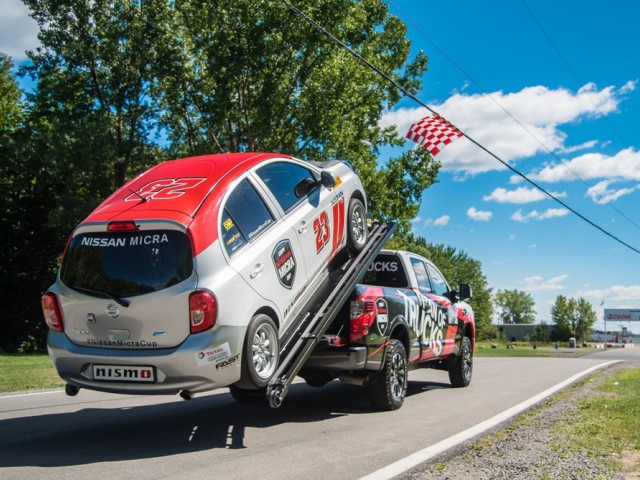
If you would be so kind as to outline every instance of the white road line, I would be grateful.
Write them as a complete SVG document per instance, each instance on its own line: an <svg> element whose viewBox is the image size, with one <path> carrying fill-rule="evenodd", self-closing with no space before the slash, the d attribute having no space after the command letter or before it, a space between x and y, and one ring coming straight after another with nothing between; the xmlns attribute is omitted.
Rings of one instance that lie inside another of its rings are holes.
<svg viewBox="0 0 640 480"><path fill-rule="evenodd" d="M493 428L505 421L526 410L564 388L596 370L619 362L615 360L596 365L577 374L539 394L495 416L468 429L417 452L361 478L360 480L387 480L399 475L449 449Z"/></svg>
<svg viewBox="0 0 640 480"><path fill-rule="evenodd" d="M0 396L0 400L4 399L24 397L41 395L57 393L64 393L64 389L58 389L54 390L50 390L33 392L21 393L10 394L2 396Z"/></svg>

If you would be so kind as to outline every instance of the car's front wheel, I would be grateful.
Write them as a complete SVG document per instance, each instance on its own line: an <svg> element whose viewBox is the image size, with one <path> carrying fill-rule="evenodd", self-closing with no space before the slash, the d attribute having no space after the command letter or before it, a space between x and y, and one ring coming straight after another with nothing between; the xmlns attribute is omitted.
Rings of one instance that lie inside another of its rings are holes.
<svg viewBox="0 0 640 480"><path fill-rule="evenodd" d="M270 317L264 314L258 314L252 318L248 326L242 357L242 368L240 381L236 383L237 387L244 389L260 389L266 387L269 381L275 372L279 363L279 341L276 325Z"/></svg>
<svg viewBox="0 0 640 480"><path fill-rule="evenodd" d="M348 214L348 248L353 253L357 253L361 251L367 242L368 237L367 216L364 205L358 198L352 198L349 203Z"/></svg>

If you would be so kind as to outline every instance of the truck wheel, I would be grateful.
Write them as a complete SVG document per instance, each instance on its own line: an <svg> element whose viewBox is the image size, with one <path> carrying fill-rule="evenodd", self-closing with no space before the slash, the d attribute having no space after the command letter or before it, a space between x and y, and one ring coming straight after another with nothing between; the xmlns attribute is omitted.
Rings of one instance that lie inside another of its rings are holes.
<svg viewBox="0 0 640 480"><path fill-rule="evenodd" d="M471 381L473 368L473 361L471 341L466 335L463 339L461 349L458 356L451 360L448 370L450 381L453 387L465 387L469 385Z"/></svg>
<svg viewBox="0 0 640 480"><path fill-rule="evenodd" d="M231 395L237 402L242 403L255 403L264 402L266 398L266 388L258 389L245 389L238 387L232 384L229 388Z"/></svg>
<svg viewBox="0 0 640 480"><path fill-rule="evenodd" d="M367 218L365 208L362 202L356 198L352 198L349 203L348 214L348 247L350 252L357 253L361 251L367 242L368 237Z"/></svg>
<svg viewBox="0 0 640 480"><path fill-rule="evenodd" d="M375 407L384 410L394 410L398 409L402 406L407 390L407 380L408 372L406 351L402 343L396 339L391 339L387 347L383 369L370 379L366 386L371 401Z"/></svg>
<svg viewBox="0 0 640 480"><path fill-rule="evenodd" d="M277 329L272 319L264 314L258 314L252 318L248 326L242 358L241 380L234 385L243 389L260 389L267 386L279 363L279 343Z"/></svg>

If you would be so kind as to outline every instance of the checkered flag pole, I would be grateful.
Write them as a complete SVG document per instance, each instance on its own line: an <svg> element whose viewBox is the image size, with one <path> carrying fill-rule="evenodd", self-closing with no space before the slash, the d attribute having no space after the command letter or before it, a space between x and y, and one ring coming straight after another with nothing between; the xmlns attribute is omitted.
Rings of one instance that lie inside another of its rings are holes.
<svg viewBox="0 0 640 480"><path fill-rule="evenodd" d="M406 136L409 139L424 146L429 152L433 156L437 155L445 146L464 135L462 131L442 117L438 116L426 116L411 126Z"/></svg>

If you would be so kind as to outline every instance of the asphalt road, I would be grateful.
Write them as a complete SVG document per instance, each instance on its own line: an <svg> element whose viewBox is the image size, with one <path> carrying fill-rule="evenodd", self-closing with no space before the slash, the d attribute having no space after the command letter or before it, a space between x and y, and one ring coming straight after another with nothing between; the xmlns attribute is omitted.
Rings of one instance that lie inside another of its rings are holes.
<svg viewBox="0 0 640 480"><path fill-rule="evenodd" d="M476 358L472 384L467 389L451 389L445 371L421 370L410 373L409 394L402 409L394 412L374 412L360 387L333 382L321 389L313 389L301 383L293 385L281 408L274 411L265 405L244 405L236 403L224 389L187 402L176 397L120 396L82 390L76 398L67 397L62 391L0 397L0 479L153 479L242 479L257 477L261 479L357 479L488 419L524 401L582 371L611 359L640 360L640 348L602 352L578 359L546 358Z"/></svg>

